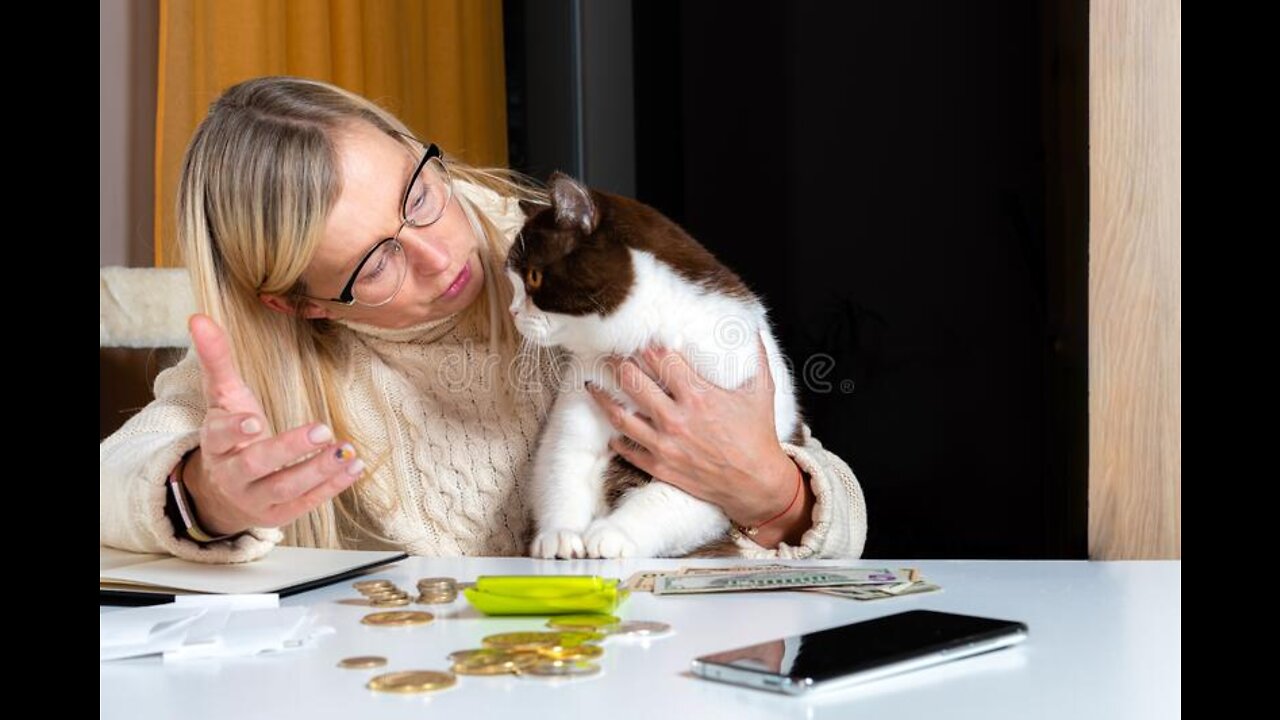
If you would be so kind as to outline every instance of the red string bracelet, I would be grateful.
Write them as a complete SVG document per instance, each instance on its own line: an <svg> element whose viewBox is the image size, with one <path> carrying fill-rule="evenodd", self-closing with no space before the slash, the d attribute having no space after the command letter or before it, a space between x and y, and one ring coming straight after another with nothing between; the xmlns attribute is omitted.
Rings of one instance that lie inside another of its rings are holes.
<svg viewBox="0 0 1280 720"><path fill-rule="evenodd" d="M797 465L796 467L798 480L796 489L792 499L785 509L768 519L753 527L748 527L740 525L735 525L736 529L740 532L750 537L755 537L758 533L760 529L786 515L793 507L800 496L804 481L804 477L803 473Z"/></svg>

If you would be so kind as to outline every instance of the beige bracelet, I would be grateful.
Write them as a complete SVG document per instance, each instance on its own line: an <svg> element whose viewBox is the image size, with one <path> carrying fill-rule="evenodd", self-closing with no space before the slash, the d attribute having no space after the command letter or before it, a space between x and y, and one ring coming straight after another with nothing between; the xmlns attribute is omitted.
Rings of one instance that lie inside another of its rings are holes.
<svg viewBox="0 0 1280 720"><path fill-rule="evenodd" d="M177 465L170 473L167 479L169 487L184 524L184 531L189 538L201 543L215 542L233 537L239 533L216 536L211 536L198 525L187 490L182 482L183 471L190 453L184 454Z"/></svg>

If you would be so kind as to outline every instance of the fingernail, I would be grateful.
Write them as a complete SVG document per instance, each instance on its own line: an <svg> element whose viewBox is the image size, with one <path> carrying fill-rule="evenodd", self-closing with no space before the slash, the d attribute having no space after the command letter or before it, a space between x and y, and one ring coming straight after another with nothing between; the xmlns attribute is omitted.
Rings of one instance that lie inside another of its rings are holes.
<svg viewBox="0 0 1280 720"><path fill-rule="evenodd" d="M354 446L349 443L345 443L337 448L334 455L339 462L345 462L356 456L356 452Z"/></svg>
<svg viewBox="0 0 1280 720"><path fill-rule="evenodd" d="M357 459L349 465L347 469L347 473L352 476L357 476L362 472L365 467L363 460Z"/></svg>
<svg viewBox="0 0 1280 720"><path fill-rule="evenodd" d="M333 436L331 429L326 425L321 424L314 427L307 433L308 440L314 444L323 444L332 440Z"/></svg>
<svg viewBox="0 0 1280 720"><path fill-rule="evenodd" d="M261 424L256 418L252 417L244 420L240 425L242 432L248 435L253 435L259 433L261 430Z"/></svg>

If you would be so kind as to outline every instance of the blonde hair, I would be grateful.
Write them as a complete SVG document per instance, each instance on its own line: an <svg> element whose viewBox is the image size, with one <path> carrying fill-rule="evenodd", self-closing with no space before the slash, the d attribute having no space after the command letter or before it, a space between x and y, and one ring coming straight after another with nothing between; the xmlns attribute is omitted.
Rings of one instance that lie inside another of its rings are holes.
<svg viewBox="0 0 1280 720"><path fill-rule="evenodd" d="M287 544L341 548L347 529L356 529L385 542L384 538L355 521L357 505L367 502L386 512L404 500L400 488L374 488L371 483L382 449L369 447L358 436L343 407L339 381L349 357L347 330L337 323L274 312L259 300L260 292L295 298L301 290L301 277L321 241L325 220L341 192L335 137L353 122L366 122L403 144L413 132L390 113L365 98L328 83L295 77L273 76L250 79L228 88L212 105L185 152L177 194L177 240L190 275L198 306L227 332L241 376L261 402L271 429L278 432L316 421L329 423L338 438L350 438L370 466L363 480L293 522L285 531ZM519 339L507 311L512 289L499 279L509 241L493 219L465 192L453 193L480 241L480 257L488 280L485 293L465 311L460 321L487 325L491 351L506 359L515 355ZM450 177L505 197L545 204L547 196L526 178L506 169L473 167L449 158Z"/></svg>

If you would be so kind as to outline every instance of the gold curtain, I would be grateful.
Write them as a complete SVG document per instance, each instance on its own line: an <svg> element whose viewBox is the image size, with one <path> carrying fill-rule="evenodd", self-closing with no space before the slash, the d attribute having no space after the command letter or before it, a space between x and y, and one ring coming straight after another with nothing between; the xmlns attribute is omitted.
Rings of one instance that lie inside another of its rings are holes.
<svg viewBox="0 0 1280 720"><path fill-rule="evenodd" d="M177 265L173 228L174 195L183 152L195 128L222 90L240 80L261 75L297 75L328 81L365 96L394 112L422 137L441 145L449 154L474 164L505 166L507 160L504 64L503 60L501 0L160 0L156 155L155 164L156 266Z"/></svg>

